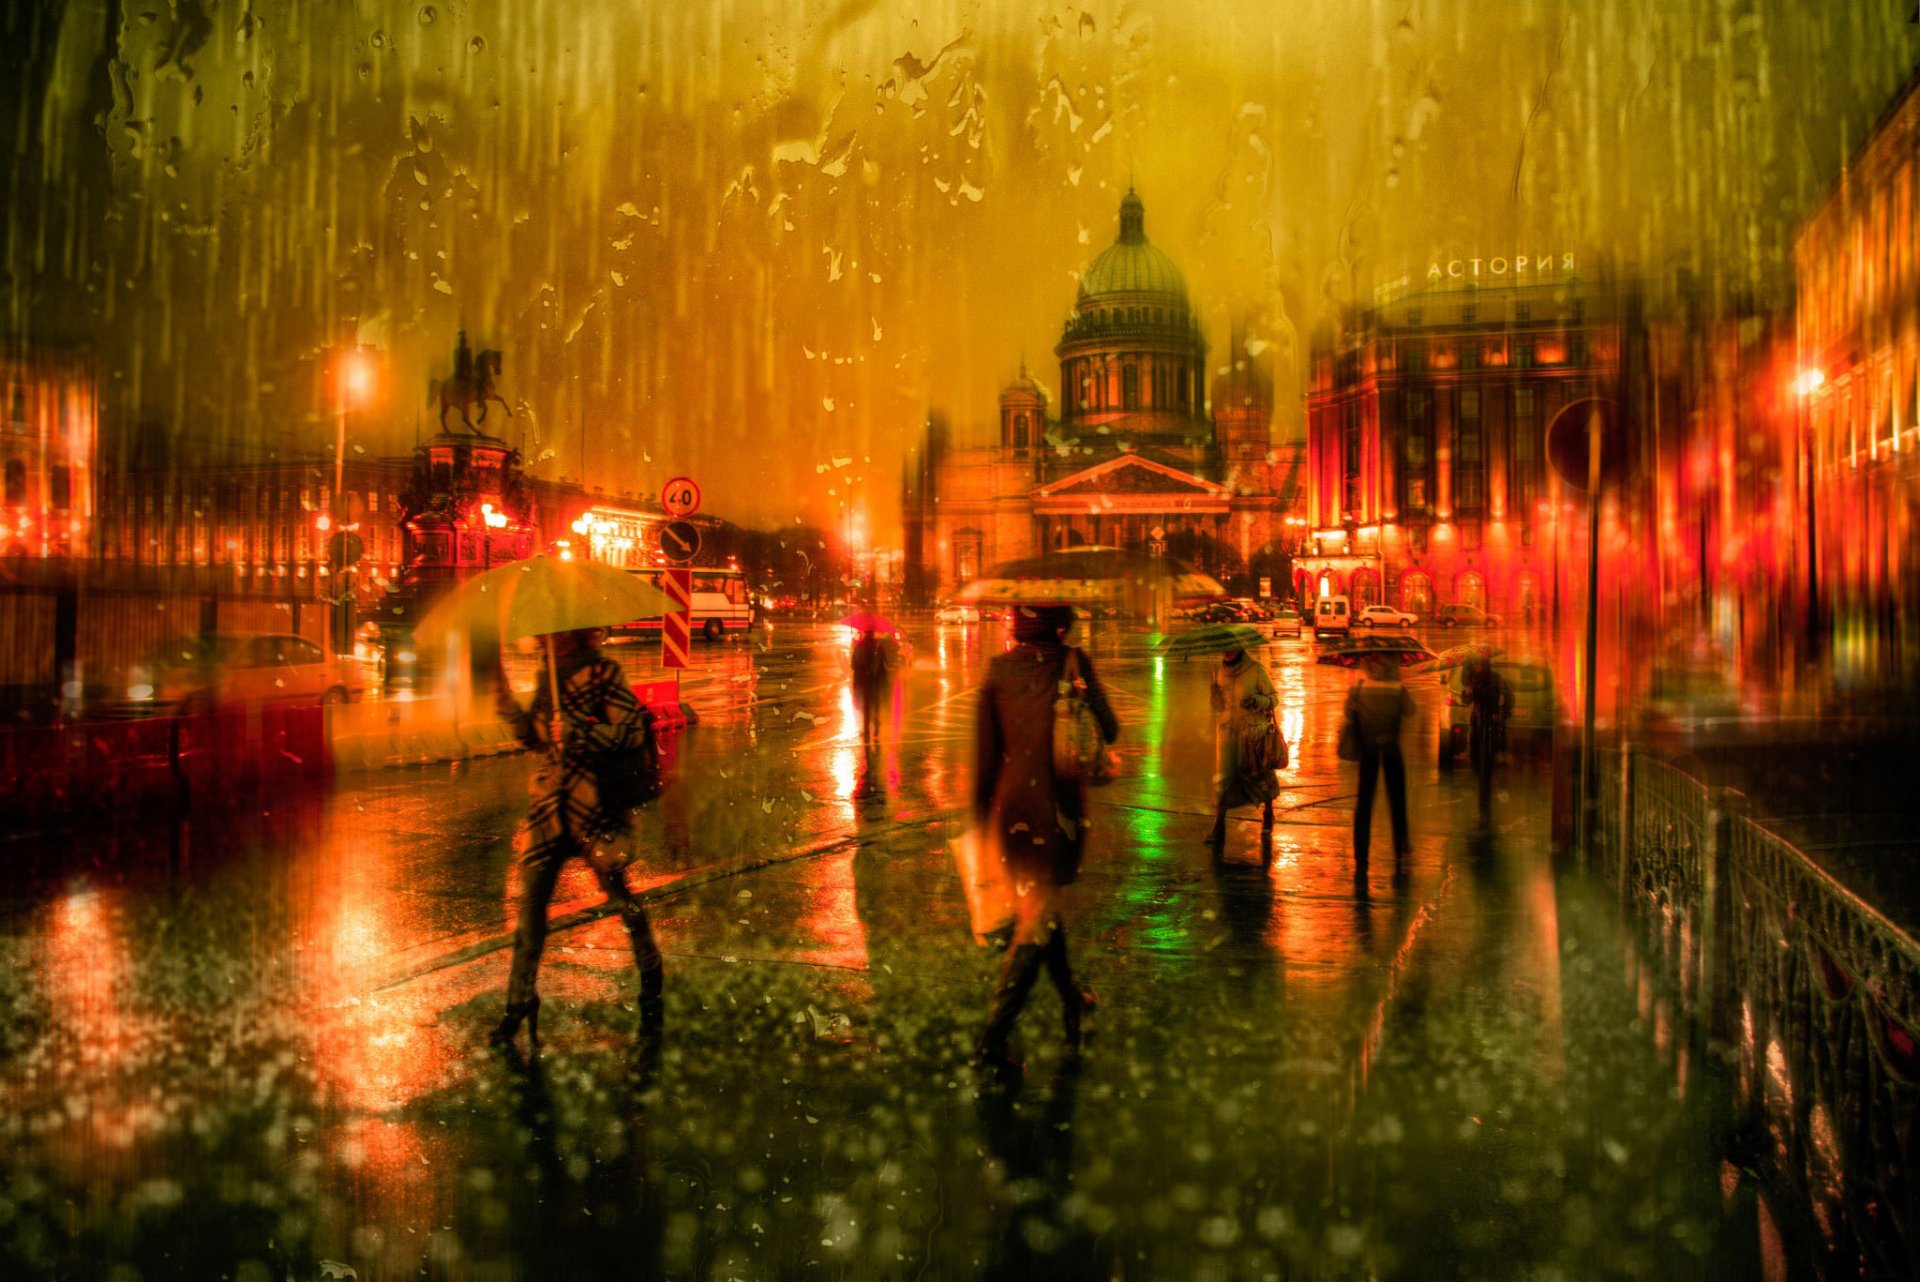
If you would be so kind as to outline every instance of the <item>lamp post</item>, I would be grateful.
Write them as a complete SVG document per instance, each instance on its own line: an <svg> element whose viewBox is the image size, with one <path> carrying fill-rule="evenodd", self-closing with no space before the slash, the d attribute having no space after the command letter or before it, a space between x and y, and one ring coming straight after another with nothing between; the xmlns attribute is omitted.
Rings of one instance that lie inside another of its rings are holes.
<svg viewBox="0 0 1920 1282"><path fill-rule="evenodd" d="M335 461L331 525L332 531L327 548L330 572L338 577L334 587L331 637L335 655L352 651L354 623L354 593L351 575L359 556L348 554L357 540L351 508L344 488L344 457L349 416L355 407L370 401L375 391L376 373L371 355L358 345L342 355L337 372L339 409L336 419ZM336 546L342 554L333 555Z"/></svg>
<svg viewBox="0 0 1920 1282"><path fill-rule="evenodd" d="M1824 372L1817 368L1805 368L1793 380L1803 483L1806 532L1806 639L1808 660L1817 660L1820 649L1820 627L1816 498L1817 492L1816 461L1808 399L1826 382Z"/></svg>

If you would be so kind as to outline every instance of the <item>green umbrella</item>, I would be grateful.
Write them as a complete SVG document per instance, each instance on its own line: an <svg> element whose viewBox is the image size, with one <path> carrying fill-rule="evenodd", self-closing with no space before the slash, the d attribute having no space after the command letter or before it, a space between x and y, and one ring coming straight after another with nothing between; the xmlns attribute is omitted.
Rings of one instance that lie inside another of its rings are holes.
<svg viewBox="0 0 1920 1282"><path fill-rule="evenodd" d="M1159 652L1163 655L1184 657L1256 649L1267 644L1267 639L1258 628L1242 623L1224 623L1200 627L1168 637L1159 645Z"/></svg>
<svg viewBox="0 0 1920 1282"><path fill-rule="evenodd" d="M416 639L430 643L458 630L510 639L616 626L644 618L660 616L677 607L671 597L646 579L602 563L540 555L498 566L458 584L426 613L415 628ZM547 664L554 709L560 708L556 663L552 646L547 647Z"/></svg>
<svg viewBox="0 0 1920 1282"><path fill-rule="evenodd" d="M610 628L675 609L672 599L647 579L602 563L538 555L496 567L460 583L428 611L414 631L420 640L431 641L454 631L483 632L510 639L596 628Z"/></svg>

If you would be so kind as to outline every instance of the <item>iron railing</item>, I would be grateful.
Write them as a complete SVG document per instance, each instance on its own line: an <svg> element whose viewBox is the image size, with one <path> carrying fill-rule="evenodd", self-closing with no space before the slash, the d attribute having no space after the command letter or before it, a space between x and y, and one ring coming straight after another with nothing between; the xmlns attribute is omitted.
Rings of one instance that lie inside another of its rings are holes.
<svg viewBox="0 0 1920 1282"><path fill-rule="evenodd" d="M1598 761L1602 806L1595 871L1618 881L1626 906L1680 991L1694 1026L1731 1063L1735 1132L1748 1138L1769 1182L1803 1205L1833 1269L1848 1275L1910 1277L1920 1266L1920 944L1786 839L1750 817L1744 796L1708 786L1668 763L1629 749Z"/></svg>

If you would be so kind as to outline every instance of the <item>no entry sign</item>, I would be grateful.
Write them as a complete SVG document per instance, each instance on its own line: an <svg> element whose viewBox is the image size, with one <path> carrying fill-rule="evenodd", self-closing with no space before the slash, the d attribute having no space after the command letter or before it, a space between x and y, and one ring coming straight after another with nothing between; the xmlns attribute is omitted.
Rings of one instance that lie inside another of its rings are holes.
<svg viewBox="0 0 1920 1282"><path fill-rule="evenodd" d="M675 606L662 617L662 659L665 667L677 669L689 667L691 624L690 608L692 573L688 567L676 567L666 570L661 584Z"/></svg>

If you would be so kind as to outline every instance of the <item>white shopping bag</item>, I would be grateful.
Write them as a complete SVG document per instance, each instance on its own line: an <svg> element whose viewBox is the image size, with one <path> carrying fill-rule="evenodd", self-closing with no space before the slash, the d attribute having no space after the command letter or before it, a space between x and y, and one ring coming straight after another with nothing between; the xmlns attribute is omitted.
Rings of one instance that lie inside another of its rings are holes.
<svg viewBox="0 0 1920 1282"><path fill-rule="evenodd" d="M1014 891L1003 858L996 844L977 828L971 828L949 841L968 907L970 927L976 943L986 945L1009 937L1014 922Z"/></svg>

